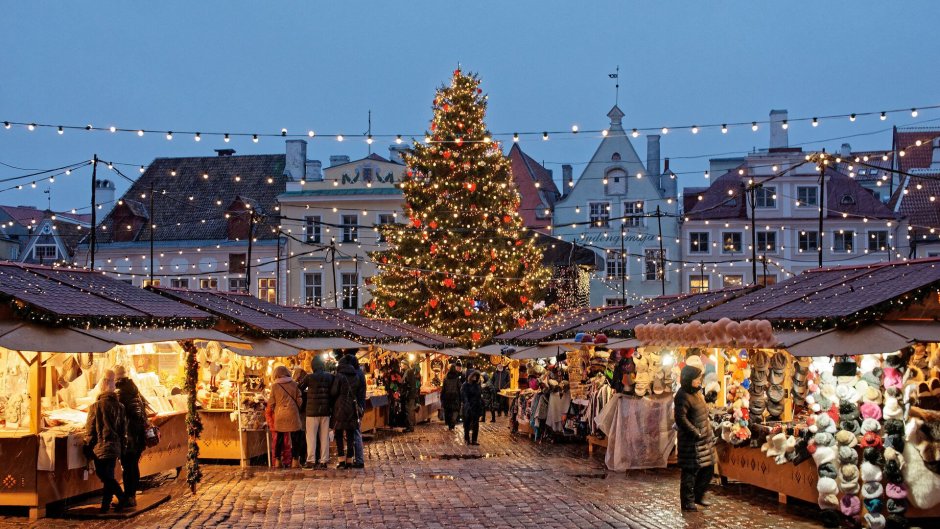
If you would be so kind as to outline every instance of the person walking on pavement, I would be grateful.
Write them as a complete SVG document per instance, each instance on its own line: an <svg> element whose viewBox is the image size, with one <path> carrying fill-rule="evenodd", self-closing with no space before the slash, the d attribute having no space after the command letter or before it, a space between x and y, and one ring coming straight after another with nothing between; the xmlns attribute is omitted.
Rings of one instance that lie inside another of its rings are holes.
<svg viewBox="0 0 940 529"><path fill-rule="evenodd" d="M307 455L304 468L311 469L325 469L328 463L330 451L329 440L330 420L333 406L331 394L334 376L326 370L325 361L319 356L315 356L311 364L312 373L305 377L301 389L306 396L305 411Z"/></svg>
<svg viewBox="0 0 940 529"><path fill-rule="evenodd" d="M461 388L461 397L463 406L464 422L464 440L469 445L478 445L478 440L480 416L483 408L482 391L480 383L480 375L478 371L471 370L467 376L467 380Z"/></svg>
<svg viewBox="0 0 940 529"><path fill-rule="evenodd" d="M332 420L337 448L338 462L336 469L354 468L355 450L355 432L359 427L360 417L360 410L356 395L358 390L359 382L356 369L353 364L355 360L355 356L348 355L341 357L331 388L331 396L334 400L334 404Z"/></svg>
<svg viewBox="0 0 940 529"><path fill-rule="evenodd" d="M497 394L496 402L497 412L498 416L508 415L509 409L509 399L499 394L499 392L510 388L510 373L504 364L499 364L492 376L491 382Z"/></svg>
<svg viewBox="0 0 940 529"><path fill-rule="evenodd" d="M112 497L118 500L117 510L122 510L130 507L125 494L115 477L116 462L124 453L126 449L127 423L125 410L116 393L116 377L114 371L106 370L98 386L98 396L88 409L84 442L87 454L93 458L95 465L95 473L103 484L103 494L100 510L102 514L110 512Z"/></svg>
<svg viewBox="0 0 940 529"><path fill-rule="evenodd" d="M292 454L293 458L296 462L296 466L301 466L306 463L308 452L305 431L306 426L305 421L306 397L306 392L300 388L306 377L307 373L299 366L295 366L292 371L292 377L298 386L299 391L301 398L301 402L299 408L300 422L301 428L291 433L291 440Z"/></svg>
<svg viewBox="0 0 940 529"><path fill-rule="evenodd" d="M282 365L276 367L273 373L274 377L268 406L273 416L273 427L275 439L275 467L290 467L292 463L291 437L293 432L301 430L300 406L302 400L299 388L287 367Z"/></svg>
<svg viewBox="0 0 940 529"><path fill-rule="evenodd" d="M122 477L127 504L131 507L137 506L136 494L139 489L140 479L139 461L146 446L146 429L150 426L147 411L148 405L141 395L134 381L127 376L126 369L121 365L116 365L114 369L116 394L124 409L127 420L127 443L123 454L120 458L122 469Z"/></svg>
<svg viewBox="0 0 940 529"><path fill-rule="evenodd" d="M418 395L420 391L420 382L419 369L415 361L407 361L406 366L407 367L403 377L401 392L401 399L406 422L405 432L413 432L416 420L415 415L415 411Z"/></svg>
<svg viewBox="0 0 940 529"><path fill-rule="evenodd" d="M461 384L459 374L455 365L452 363L443 381L441 398L445 422L450 430L454 430L457 422L457 419L460 408L461 394Z"/></svg>
<svg viewBox="0 0 940 529"><path fill-rule="evenodd" d="M678 464L681 469L680 494L681 507L683 511L697 511L696 504L707 507L710 503L704 497L713 476L715 460L713 455L714 435L702 389L703 371L697 367L686 365L680 372L680 387L674 398L674 405L675 420L678 432Z"/></svg>

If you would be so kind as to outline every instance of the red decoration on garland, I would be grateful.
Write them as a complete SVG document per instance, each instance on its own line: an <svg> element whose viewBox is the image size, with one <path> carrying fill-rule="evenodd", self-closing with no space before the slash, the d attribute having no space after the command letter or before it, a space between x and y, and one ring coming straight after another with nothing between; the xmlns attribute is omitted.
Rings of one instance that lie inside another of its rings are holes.
<svg viewBox="0 0 940 529"><path fill-rule="evenodd" d="M467 186L470 192L475 192L477 187L477 184L472 182L470 183L468 183Z"/></svg>
<svg viewBox="0 0 940 529"><path fill-rule="evenodd" d="M437 126L436 123L432 122L430 126L430 130L432 131L436 131Z"/></svg>
<svg viewBox="0 0 940 529"><path fill-rule="evenodd" d="M436 229L438 227L438 223L437 222L432 220L429 224L429 225L432 229Z"/></svg>
<svg viewBox="0 0 940 529"><path fill-rule="evenodd" d="M416 217L412 217L411 220L412 224L416 227L420 227L421 225L422 224L420 219Z"/></svg>
<svg viewBox="0 0 940 529"><path fill-rule="evenodd" d="M446 112L450 110L450 108L449 104L445 103L442 108L442 109Z"/></svg>
<svg viewBox="0 0 940 529"><path fill-rule="evenodd" d="M394 300L389 300L387 303L390 308L394 307L396 305L396 301Z"/></svg>
<svg viewBox="0 0 940 529"><path fill-rule="evenodd" d="M520 300L522 303L526 303L528 300L528 298L527 297L523 295L524 296L520 296Z"/></svg>
<svg viewBox="0 0 940 529"><path fill-rule="evenodd" d="M455 142L457 146L461 146L463 143L463 139L462 137L458 137L455 141Z"/></svg>
<svg viewBox="0 0 940 529"><path fill-rule="evenodd" d="M504 215L503 218L503 222L507 224L509 224L511 221L512 220L510 216L508 215Z"/></svg>
<svg viewBox="0 0 940 529"><path fill-rule="evenodd" d="M464 309L464 312L465 316L470 317L472 313L470 309Z"/></svg>
<svg viewBox="0 0 940 529"><path fill-rule="evenodd" d="M439 302L437 299L433 298L429 301L429 305L433 308L435 308L438 306Z"/></svg>
<svg viewBox="0 0 940 529"><path fill-rule="evenodd" d="M518 317L517 322L520 327L524 327L526 325L527 321L525 318L519 318Z"/></svg>
<svg viewBox="0 0 940 529"><path fill-rule="evenodd" d="M490 266L490 272L496 272L497 268L495 264Z"/></svg>
<svg viewBox="0 0 940 529"><path fill-rule="evenodd" d="M445 159L449 159L451 156L451 151L447 150L442 153L442 155Z"/></svg>
<svg viewBox="0 0 940 529"><path fill-rule="evenodd" d="M481 337L481 333L475 331L471 333L471 337L474 342L476 342L480 341Z"/></svg>
<svg viewBox="0 0 940 529"><path fill-rule="evenodd" d="M445 287L451 288L455 288L456 286L454 280L451 278L445 278L442 283Z"/></svg>
<svg viewBox="0 0 940 529"><path fill-rule="evenodd" d="M430 246L430 252L431 254L435 254L437 251L437 245L432 243Z"/></svg>

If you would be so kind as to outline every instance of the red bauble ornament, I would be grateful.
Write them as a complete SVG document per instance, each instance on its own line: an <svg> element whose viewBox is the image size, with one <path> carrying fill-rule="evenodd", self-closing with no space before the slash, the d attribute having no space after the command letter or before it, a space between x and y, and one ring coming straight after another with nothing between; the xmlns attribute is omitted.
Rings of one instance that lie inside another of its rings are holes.
<svg viewBox="0 0 940 529"><path fill-rule="evenodd" d="M445 159L449 159L451 157L451 153L449 150L443 152L442 155Z"/></svg>
<svg viewBox="0 0 940 529"><path fill-rule="evenodd" d="M430 248L430 252L431 254L435 254L437 251L437 245L435 244L431 244Z"/></svg>
<svg viewBox="0 0 940 529"><path fill-rule="evenodd" d="M391 300L387 302L387 305L391 308L395 306L396 305L396 301L395 300Z"/></svg>
<svg viewBox="0 0 940 529"><path fill-rule="evenodd" d="M505 215L503 218L503 222L508 224L509 223L510 223L512 219L511 218L509 215Z"/></svg>
<svg viewBox="0 0 940 529"><path fill-rule="evenodd" d="M477 187L477 184L472 182L467 184L468 190L471 192L475 192Z"/></svg>
<svg viewBox="0 0 940 529"><path fill-rule="evenodd" d="M470 258L470 254L467 250L467 252L464 252L463 256L464 260L469 260Z"/></svg>
<svg viewBox="0 0 940 529"><path fill-rule="evenodd" d="M491 265L490 268L490 272L496 272L496 268L497 269L496 265Z"/></svg>
<svg viewBox="0 0 940 529"><path fill-rule="evenodd" d="M386 256L383 256L382 259L382 263L384 264L388 262L388 260Z"/></svg>
<svg viewBox="0 0 940 529"><path fill-rule="evenodd" d="M411 220L412 224L416 227L420 227L421 225L422 224L420 219L416 217L412 217Z"/></svg>
<svg viewBox="0 0 940 529"><path fill-rule="evenodd" d="M462 129L464 128L464 124L461 122L457 122L457 125L458 129Z"/></svg>
<svg viewBox="0 0 940 529"><path fill-rule="evenodd" d="M429 225L432 229L436 229L438 227L438 223L437 222L432 220L429 224Z"/></svg>
<svg viewBox="0 0 940 529"><path fill-rule="evenodd" d="M517 240L515 244L517 246L521 246L523 242L521 240Z"/></svg>
<svg viewBox="0 0 940 529"><path fill-rule="evenodd" d="M455 142L457 146L461 146L463 144L463 140L462 137L458 137L455 141Z"/></svg>
<svg viewBox="0 0 940 529"><path fill-rule="evenodd" d="M477 93L480 94L482 93L482 89L481 88L477 88Z"/></svg>
<svg viewBox="0 0 940 529"><path fill-rule="evenodd" d="M437 127L436 123L432 122L430 126L430 130L432 131L436 131Z"/></svg>
<svg viewBox="0 0 940 529"><path fill-rule="evenodd" d="M517 322L520 327L524 327L526 325L527 321L525 318L519 318L517 321Z"/></svg>
<svg viewBox="0 0 940 529"><path fill-rule="evenodd" d="M445 111L446 112L450 110L450 108L449 104L445 103L442 108L444 112Z"/></svg>
<svg viewBox="0 0 940 529"><path fill-rule="evenodd" d="M526 303L528 300L529 299L525 296L520 296L520 300L522 303Z"/></svg>

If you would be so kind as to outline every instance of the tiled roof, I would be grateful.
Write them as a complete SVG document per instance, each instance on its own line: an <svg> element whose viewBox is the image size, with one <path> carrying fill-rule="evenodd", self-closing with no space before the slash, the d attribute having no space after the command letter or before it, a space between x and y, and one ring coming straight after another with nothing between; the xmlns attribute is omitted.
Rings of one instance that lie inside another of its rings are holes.
<svg viewBox="0 0 940 529"><path fill-rule="evenodd" d="M697 293L658 297L635 307L611 315L578 328L578 331L591 332L603 332L614 336L631 332L637 325L653 323L670 323L683 321L692 315L750 292L752 287L726 289Z"/></svg>
<svg viewBox="0 0 940 529"><path fill-rule="evenodd" d="M894 159L893 154L882 151L860 151L851 153L852 158L837 165L837 170L844 174L855 173L854 181L859 182L871 182L883 179L883 175L890 178L892 174L889 170L893 169ZM865 161L866 166L858 166L853 163L855 156L863 160L867 156L869 161ZM848 170L848 165L853 165L854 168L853 172ZM888 154L888 159L884 160L885 154ZM874 168L867 166L876 166Z"/></svg>
<svg viewBox="0 0 940 529"><path fill-rule="evenodd" d="M258 334L282 334L299 335L308 334L308 329L302 325L295 323L283 318L278 314L270 314L255 309L241 302L232 299L228 296L215 291L184 290L158 287L152 290L169 298L190 304L244 327Z"/></svg>
<svg viewBox="0 0 940 529"><path fill-rule="evenodd" d="M756 291L695 315L692 319L712 322L725 317L735 320L750 319L767 319L782 326L789 322L806 321L816 321L828 326L834 326L838 319L860 316L863 311L887 302L902 299L905 295L923 287L940 284L940 259L933 258L851 267L822 268L808 271L785 281Z"/></svg>
<svg viewBox="0 0 940 529"><path fill-rule="evenodd" d="M542 249L542 263L546 266L553 266L582 265L593 267L598 265L599 257L595 252L587 247L533 230L528 230L523 233L523 237L535 237L536 245Z"/></svg>
<svg viewBox="0 0 940 529"><path fill-rule="evenodd" d="M397 320L387 319L378 319L377 321L385 324L391 327L400 329L402 333L412 340L432 348L441 348L457 345L454 340L445 336L433 333L420 327L402 322Z"/></svg>
<svg viewBox="0 0 940 529"><path fill-rule="evenodd" d="M551 223L550 217L543 215L542 209L552 208L561 196L553 180L551 172L522 151L518 144L514 143L511 148L508 155L513 179L520 195L520 213L526 226L537 228L543 228Z"/></svg>
<svg viewBox="0 0 940 529"><path fill-rule="evenodd" d="M731 170L715 180L707 190L685 198L685 203L698 202L684 215L691 220L738 218L748 218L746 201L742 196L746 175L739 175L738 170L744 166ZM873 196L873 194L847 175L835 170L831 170L827 172L828 178L826 188L826 209L829 217L842 217L843 212L855 217L880 218L895 218L893 211ZM818 177L806 176L807 182L818 182ZM729 190L733 192L733 196L728 194Z"/></svg>
<svg viewBox="0 0 940 529"><path fill-rule="evenodd" d="M682 190L683 196L683 212L690 212L698 203L698 196L704 193L709 188L705 187L687 187Z"/></svg>
<svg viewBox="0 0 940 529"><path fill-rule="evenodd" d="M0 209L16 222L25 227L35 224L31 221L35 220L37 225L43 219L55 215L57 219L70 220L78 223L89 224L91 219L90 214L74 214L67 212L55 212L48 210L40 210L36 208L28 206L10 206L0 205Z"/></svg>
<svg viewBox="0 0 940 529"><path fill-rule="evenodd" d="M89 271L0 263L0 296L44 314L46 320L59 324L74 324L87 320L101 325L105 319L115 325L141 323L172 326L184 325L193 320L210 321L211 317L208 313L182 305L104 275Z"/></svg>
<svg viewBox="0 0 940 529"><path fill-rule="evenodd" d="M402 189L397 188L376 187L372 188L351 188L345 189L341 188L333 189L310 189L299 191L294 191L283 193L283 195L292 197L301 196L346 195L403 195Z"/></svg>
<svg viewBox="0 0 940 529"><path fill-rule="evenodd" d="M900 199L899 213L907 219L909 225L913 227L912 237L915 237L914 243L924 239L924 237L935 240L938 235L929 233L931 228L940 228L940 202L931 201L931 197L940 197L940 171L936 174L928 178L920 176L903 177L905 183L895 192L889 204L896 204ZM903 194L906 189L908 194Z"/></svg>
<svg viewBox="0 0 940 529"><path fill-rule="evenodd" d="M627 309L620 307L602 307L600 308L577 308L569 310L529 322L525 326L499 335L494 338L497 342L520 344L528 344L541 342L574 330L590 322Z"/></svg>
<svg viewBox="0 0 940 529"><path fill-rule="evenodd" d="M153 221L157 226L154 240L163 241L196 239L203 240L227 240L226 210L238 196L252 199L267 216L265 221L256 227L255 233L258 239L274 239L277 235L271 231L277 226L276 197L285 191L287 178L284 174L285 154L271 155L218 156L207 157L156 158L123 197L127 200L139 201L140 205L149 204L149 195L152 184L154 191ZM108 228L97 232L98 245L111 242L114 228L113 211L100 223ZM137 235L137 240L149 240L150 232L148 222Z"/></svg>
<svg viewBox="0 0 940 529"><path fill-rule="evenodd" d="M932 148L931 141L940 136L940 128L934 127L905 127L896 131L894 142L898 150L905 149L905 156L898 158L899 168L902 172L908 172L912 169L929 167L932 155ZM922 146L915 146L918 139L922 142Z"/></svg>
<svg viewBox="0 0 940 529"><path fill-rule="evenodd" d="M550 201L547 205L552 206L556 200L560 197L560 193L554 181L552 173L526 153L521 150L516 142L510 150L510 159L515 155L512 153L517 153L524 165L526 171L532 180L539 183L539 189L543 192L543 196Z"/></svg>

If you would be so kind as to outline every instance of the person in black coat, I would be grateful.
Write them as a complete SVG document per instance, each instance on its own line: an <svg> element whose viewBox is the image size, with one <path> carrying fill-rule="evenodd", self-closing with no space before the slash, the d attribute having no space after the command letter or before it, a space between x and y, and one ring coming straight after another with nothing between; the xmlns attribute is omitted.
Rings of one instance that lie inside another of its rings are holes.
<svg viewBox="0 0 940 529"><path fill-rule="evenodd" d="M706 506L711 505L704 497L713 476L715 463L713 448L715 439L702 389L703 372L699 368L686 365L682 370L680 376L680 388L675 395L674 404L675 420L678 432L678 463L681 470L680 495L681 506L684 511L697 511L696 504Z"/></svg>
<svg viewBox="0 0 940 529"><path fill-rule="evenodd" d="M120 458L122 469L122 475L127 506L136 507L136 494L140 485L140 475L139 462L146 447L145 433L150 424L147 413L148 405L141 395L138 388L133 380L127 376L126 368L118 364L114 369L116 380L115 385L118 399L124 407L127 423L127 442L125 451Z"/></svg>
<svg viewBox="0 0 940 529"><path fill-rule="evenodd" d="M454 430L457 422L457 417L460 409L461 393L461 387L460 376L455 366L451 364L442 386L441 398L445 422L450 430Z"/></svg>
<svg viewBox="0 0 940 529"><path fill-rule="evenodd" d="M306 376L301 385L300 389L306 397L304 412L305 416L307 455L304 468L325 468L329 460L329 424L333 409L333 404L331 394L334 376L327 371L322 357L317 356L311 361L312 373Z"/></svg>
<svg viewBox="0 0 940 529"><path fill-rule="evenodd" d="M357 395L359 388L359 380L357 370L353 363L355 358L347 355L341 358L331 388L331 396L334 402L332 418L339 462L336 468L340 469L353 468L355 455L355 433L359 426L360 416Z"/></svg>
<svg viewBox="0 0 940 529"><path fill-rule="evenodd" d="M480 383L480 372L473 370L467 375L467 380L461 388L461 398L463 407L464 437L465 442L470 445L478 445L479 422L483 409L482 389Z"/></svg>
<svg viewBox="0 0 940 529"><path fill-rule="evenodd" d="M510 388L510 372L504 364L499 364L496 368L491 380L491 382L497 393ZM509 411L509 399L501 395L497 395L496 400L497 416L508 415Z"/></svg>

